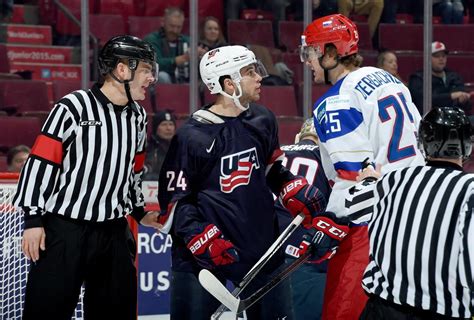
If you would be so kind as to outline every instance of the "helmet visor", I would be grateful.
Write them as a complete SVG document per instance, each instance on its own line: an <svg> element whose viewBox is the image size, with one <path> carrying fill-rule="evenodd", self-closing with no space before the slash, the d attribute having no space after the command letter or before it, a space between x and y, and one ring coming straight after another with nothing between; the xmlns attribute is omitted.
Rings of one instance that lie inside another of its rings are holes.
<svg viewBox="0 0 474 320"><path fill-rule="evenodd" d="M154 84L158 82L159 68L159 64L156 62L155 61L143 60L143 62L152 67L149 70L150 74L147 74L147 76L149 76L153 77L153 81L150 83Z"/></svg>
<svg viewBox="0 0 474 320"><path fill-rule="evenodd" d="M158 82L159 70L159 64L156 62L151 62L152 67L151 71L154 79L152 83L153 84L157 83Z"/></svg>
<svg viewBox="0 0 474 320"><path fill-rule="evenodd" d="M264 78L268 76L268 73L263 63L259 60L257 60L257 62L255 64L255 69L256 73L260 75L263 79Z"/></svg>
<svg viewBox="0 0 474 320"><path fill-rule="evenodd" d="M312 46L303 45L299 47L299 49L300 59L302 63L309 62L315 59L319 59L322 55L322 53L320 49Z"/></svg>
<svg viewBox="0 0 474 320"><path fill-rule="evenodd" d="M248 65L240 69L240 78L247 76L254 78L258 75L262 78L264 78L268 76L268 72L263 64L260 60L255 61L257 62ZM239 80L234 78L233 78L233 80Z"/></svg>

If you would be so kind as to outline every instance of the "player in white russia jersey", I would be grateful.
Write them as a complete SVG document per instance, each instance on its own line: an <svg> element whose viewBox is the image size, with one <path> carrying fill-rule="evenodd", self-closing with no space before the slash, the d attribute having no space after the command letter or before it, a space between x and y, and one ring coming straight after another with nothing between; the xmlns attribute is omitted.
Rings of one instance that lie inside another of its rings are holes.
<svg viewBox="0 0 474 320"><path fill-rule="evenodd" d="M372 67L359 68L362 59L358 54L358 33L355 24L343 15L337 14L317 19L307 26L302 36L301 59L313 70L315 83L325 82L334 85L316 101L313 108L314 122L320 141L321 156L324 169L329 179L335 182L326 211L331 211L340 216L344 215L344 196L346 189L354 184L359 171L366 159L375 166L380 167L382 174L398 168L424 164L424 160L417 146L416 134L421 117L412 101L409 91L399 80L383 70ZM366 225L354 224L348 236L341 244L338 252L329 264L323 319L357 319L367 299L360 285L363 271L368 261L368 242Z"/></svg>

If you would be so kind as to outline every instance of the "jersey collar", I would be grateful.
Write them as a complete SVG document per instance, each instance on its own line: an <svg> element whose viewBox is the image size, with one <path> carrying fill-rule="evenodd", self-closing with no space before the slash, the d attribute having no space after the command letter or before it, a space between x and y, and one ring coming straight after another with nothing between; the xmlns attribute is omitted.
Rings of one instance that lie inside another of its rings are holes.
<svg viewBox="0 0 474 320"><path fill-rule="evenodd" d="M136 106L135 102L130 105L122 106L116 105L111 102L102 92L100 89L100 87L99 83L95 83L91 89L92 92L94 96L98 99L100 103L103 107L106 106L113 107L114 111L121 112L126 110L130 107L134 113L139 114L139 112Z"/></svg>

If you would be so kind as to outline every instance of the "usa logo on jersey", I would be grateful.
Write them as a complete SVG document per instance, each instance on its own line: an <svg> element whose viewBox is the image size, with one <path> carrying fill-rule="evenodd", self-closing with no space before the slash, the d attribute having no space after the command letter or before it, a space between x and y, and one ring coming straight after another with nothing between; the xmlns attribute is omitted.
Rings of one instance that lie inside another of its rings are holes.
<svg viewBox="0 0 474 320"><path fill-rule="evenodd" d="M237 187L243 185L248 185L253 169L258 169L260 167L256 149L255 147L248 149L240 152L225 156L221 158L221 172L220 181L221 191L225 193L230 193Z"/></svg>

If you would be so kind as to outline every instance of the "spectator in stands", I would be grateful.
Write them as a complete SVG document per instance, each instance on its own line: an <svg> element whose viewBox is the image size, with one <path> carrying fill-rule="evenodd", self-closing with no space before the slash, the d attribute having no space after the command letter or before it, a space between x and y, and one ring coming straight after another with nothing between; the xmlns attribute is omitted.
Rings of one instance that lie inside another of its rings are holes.
<svg viewBox="0 0 474 320"><path fill-rule="evenodd" d="M157 53L157 61L159 61L160 67L159 77L158 81L162 83L185 83L189 81L189 37L181 33L185 19L183 11L179 8L175 7L170 7L165 10L164 22L161 29L145 36L144 40L149 42L154 48ZM201 57L205 50L199 48L198 52Z"/></svg>
<svg viewBox="0 0 474 320"><path fill-rule="evenodd" d="M384 1L382 0L338 0L338 9L340 13L348 17L352 14L363 15L368 15L368 21L370 36L373 40L378 27L379 22L383 11L384 5Z"/></svg>
<svg viewBox="0 0 474 320"><path fill-rule="evenodd" d="M463 3L459 0L433 0L433 16L441 16L442 22L444 24L463 24L463 16L464 8Z"/></svg>
<svg viewBox="0 0 474 320"><path fill-rule="evenodd" d="M207 52L208 51L218 47L223 46L227 44L219 24L219 20L214 17L210 16L206 17L202 24L200 31L199 40L199 46Z"/></svg>
<svg viewBox="0 0 474 320"><path fill-rule="evenodd" d="M443 43L438 41L434 41L431 46L432 58L432 103L433 107L446 107L457 106L463 109L468 115L471 114L471 108L470 93L466 92L463 79L457 72L450 70L446 68L448 51ZM421 70L411 75L409 81L409 88L414 102L421 114L423 107L423 71Z"/></svg>
<svg viewBox="0 0 474 320"><path fill-rule="evenodd" d="M145 164L145 179L157 181L159 177L159 173L165 157L170 145L171 140L176 131L176 118L169 110L157 112L153 117L152 124L152 133L147 149Z"/></svg>
<svg viewBox="0 0 474 320"><path fill-rule="evenodd" d="M377 67L386 71L396 77L405 84L406 84L401 78L399 74L398 73L398 68L397 57L395 53L395 52L388 50L383 50L378 54L376 67Z"/></svg>
<svg viewBox="0 0 474 320"><path fill-rule="evenodd" d="M443 24L459 24L463 22L463 16L464 6L461 0L433 0L433 16L440 16ZM417 0L415 1L411 1L411 7L412 13L414 17L414 23L423 23L424 17L424 1Z"/></svg>
<svg viewBox="0 0 474 320"><path fill-rule="evenodd" d="M10 22L13 13L13 9L14 1L12 0L1 0L0 5L0 23L6 23Z"/></svg>
<svg viewBox="0 0 474 320"><path fill-rule="evenodd" d="M8 172L21 172L22 169L31 151L31 149L25 145L19 145L10 149L7 154L7 168Z"/></svg>

